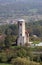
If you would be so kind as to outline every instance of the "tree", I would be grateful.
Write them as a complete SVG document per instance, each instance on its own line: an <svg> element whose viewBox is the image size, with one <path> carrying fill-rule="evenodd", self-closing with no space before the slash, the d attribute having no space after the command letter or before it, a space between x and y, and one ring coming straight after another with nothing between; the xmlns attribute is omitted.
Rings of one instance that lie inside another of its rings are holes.
<svg viewBox="0 0 42 65"><path fill-rule="evenodd" d="M5 47L9 47L8 48L11 46L11 42L10 37L11 39L10 35L7 35L4 42L5 43Z"/></svg>

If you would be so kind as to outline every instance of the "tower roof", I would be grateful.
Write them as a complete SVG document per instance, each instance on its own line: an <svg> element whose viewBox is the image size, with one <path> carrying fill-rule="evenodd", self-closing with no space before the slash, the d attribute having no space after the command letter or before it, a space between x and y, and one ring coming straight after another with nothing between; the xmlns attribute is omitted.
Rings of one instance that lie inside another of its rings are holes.
<svg viewBox="0 0 42 65"><path fill-rule="evenodd" d="M18 21L26 21L23 19L18 19Z"/></svg>

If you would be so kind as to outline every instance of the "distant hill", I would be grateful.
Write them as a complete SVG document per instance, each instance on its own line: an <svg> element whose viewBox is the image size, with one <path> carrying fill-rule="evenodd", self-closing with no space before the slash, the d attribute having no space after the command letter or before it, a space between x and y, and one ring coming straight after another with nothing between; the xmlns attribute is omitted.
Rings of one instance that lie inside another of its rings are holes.
<svg viewBox="0 0 42 65"><path fill-rule="evenodd" d="M0 0L0 19L1 19L5 18L6 19L10 17L17 18L23 16L36 15L42 15L42 0ZM0 20L0 21L1 21L2 20Z"/></svg>
<svg viewBox="0 0 42 65"><path fill-rule="evenodd" d="M12 2L10 3L15 2L24 2L27 3L25 2L34 3L32 2L37 3L39 4L41 1L42 3L42 0L0 0L0 2L4 3L9 2L9 3Z"/></svg>

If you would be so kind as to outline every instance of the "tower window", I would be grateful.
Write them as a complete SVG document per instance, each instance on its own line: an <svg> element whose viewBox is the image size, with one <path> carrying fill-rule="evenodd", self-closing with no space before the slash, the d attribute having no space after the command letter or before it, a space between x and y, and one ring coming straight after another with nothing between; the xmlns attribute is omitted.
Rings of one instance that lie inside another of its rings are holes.
<svg viewBox="0 0 42 65"><path fill-rule="evenodd" d="M22 34L19 35L22 36Z"/></svg>
<svg viewBox="0 0 42 65"><path fill-rule="evenodd" d="M22 26L22 23L20 23L20 26Z"/></svg>

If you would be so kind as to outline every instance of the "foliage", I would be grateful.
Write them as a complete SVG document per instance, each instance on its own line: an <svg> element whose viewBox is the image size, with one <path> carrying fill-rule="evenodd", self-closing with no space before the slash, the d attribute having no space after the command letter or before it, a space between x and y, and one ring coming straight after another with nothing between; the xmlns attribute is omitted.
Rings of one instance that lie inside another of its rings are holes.
<svg viewBox="0 0 42 65"><path fill-rule="evenodd" d="M22 58L23 59L24 57L24 61L26 59L32 63L31 61L35 61L36 62L40 60L42 62L42 54L38 55L31 53L34 51L38 51L39 48L34 47L36 48L25 47L15 46L13 47L15 48L6 48L0 51L0 62L9 63L11 63L11 60L13 64L15 62L13 61L17 62L15 60L19 58L23 61ZM12 60L13 58L14 60L14 61ZM39 58L40 56L40 59ZM24 63L25 62L23 62L23 63Z"/></svg>
<svg viewBox="0 0 42 65"><path fill-rule="evenodd" d="M31 48L33 52L34 51L40 51L38 52L42 51L42 46L37 46L33 48Z"/></svg>
<svg viewBox="0 0 42 65"><path fill-rule="evenodd" d="M17 57L19 58L14 59L16 60L12 59L12 64L15 65L41 65L39 63L33 62L25 58L23 58Z"/></svg>
<svg viewBox="0 0 42 65"><path fill-rule="evenodd" d="M38 37L42 37L42 20L39 20L41 21L30 22L26 24L26 27L29 31L31 36L32 35L37 35Z"/></svg>

